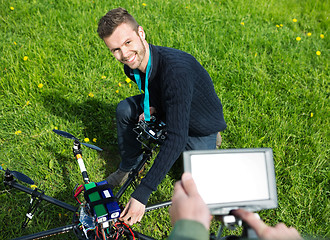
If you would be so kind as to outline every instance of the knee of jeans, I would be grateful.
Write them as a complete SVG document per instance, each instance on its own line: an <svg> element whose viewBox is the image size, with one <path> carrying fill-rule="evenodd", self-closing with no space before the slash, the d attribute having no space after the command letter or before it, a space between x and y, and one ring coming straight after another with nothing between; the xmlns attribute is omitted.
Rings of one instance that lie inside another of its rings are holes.
<svg viewBox="0 0 330 240"><path fill-rule="evenodd" d="M116 109L116 116L119 121L119 119L123 120L126 119L130 119L132 116L132 110L130 104L126 101L128 100L123 100L119 102Z"/></svg>

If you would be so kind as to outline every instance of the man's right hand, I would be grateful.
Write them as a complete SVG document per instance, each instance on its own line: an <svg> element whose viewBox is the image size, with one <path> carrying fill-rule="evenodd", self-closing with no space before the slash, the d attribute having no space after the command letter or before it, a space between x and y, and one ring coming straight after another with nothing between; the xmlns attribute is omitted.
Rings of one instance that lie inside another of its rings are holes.
<svg viewBox="0 0 330 240"><path fill-rule="evenodd" d="M150 116L154 114L155 112L156 114L156 110L155 107L151 107L149 108L150 114ZM146 119L145 118L144 113L142 113L143 114L140 114L138 122L139 121Z"/></svg>

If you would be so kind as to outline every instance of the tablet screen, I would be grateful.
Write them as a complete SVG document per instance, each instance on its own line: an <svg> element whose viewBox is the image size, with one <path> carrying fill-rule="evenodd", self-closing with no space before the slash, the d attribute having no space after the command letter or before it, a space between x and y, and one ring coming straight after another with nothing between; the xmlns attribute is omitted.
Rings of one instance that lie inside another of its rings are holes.
<svg viewBox="0 0 330 240"><path fill-rule="evenodd" d="M263 149L244 149L222 150L196 151L189 151L184 153L184 165L185 171L191 172L200 194L205 202L213 209L226 208L233 208L244 207L250 210L258 210L266 208L271 208L277 205L277 197L273 161L272 154L272 150L268 148Z"/></svg>

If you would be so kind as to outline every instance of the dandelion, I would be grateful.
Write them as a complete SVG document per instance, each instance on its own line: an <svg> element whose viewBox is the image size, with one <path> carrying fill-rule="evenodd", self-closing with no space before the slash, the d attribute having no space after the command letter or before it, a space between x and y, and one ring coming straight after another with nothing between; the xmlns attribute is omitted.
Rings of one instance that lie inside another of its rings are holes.
<svg viewBox="0 0 330 240"><path fill-rule="evenodd" d="M86 142L89 142L89 138L84 138L85 143Z"/></svg>
<svg viewBox="0 0 330 240"><path fill-rule="evenodd" d="M239 23L244 26L244 22Z"/></svg>
<svg viewBox="0 0 330 240"><path fill-rule="evenodd" d="M277 25L275 26L278 28L281 26Z"/></svg>
<svg viewBox="0 0 330 240"><path fill-rule="evenodd" d="M43 88L43 84L41 82L39 85L38 83L38 88Z"/></svg>
<svg viewBox="0 0 330 240"><path fill-rule="evenodd" d="M297 36L296 41L300 41L301 39L302 38L298 37Z"/></svg>
<svg viewBox="0 0 330 240"><path fill-rule="evenodd" d="M102 74L101 78L104 79L107 77L103 75Z"/></svg>
<svg viewBox="0 0 330 240"><path fill-rule="evenodd" d="M118 88L115 92L118 93L119 93L119 92Z"/></svg>
<svg viewBox="0 0 330 240"><path fill-rule="evenodd" d="M310 117L313 117L314 116L313 111L310 115Z"/></svg>
<svg viewBox="0 0 330 240"><path fill-rule="evenodd" d="M321 55L321 53L322 52L318 51L317 50L316 55L320 56L318 55Z"/></svg>
<svg viewBox="0 0 330 240"><path fill-rule="evenodd" d="M35 189L38 187L35 185L31 185L30 188Z"/></svg>
<svg viewBox="0 0 330 240"><path fill-rule="evenodd" d="M131 82L129 85L129 88L133 87L132 86Z"/></svg>
<svg viewBox="0 0 330 240"><path fill-rule="evenodd" d="M146 3L142 3L142 4L144 7L148 5Z"/></svg>
<svg viewBox="0 0 330 240"><path fill-rule="evenodd" d="M297 22L297 18L296 20L294 17L293 22Z"/></svg>
<svg viewBox="0 0 330 240"><path fill-rule="evenodd" d="M23 60L26 61L28 60L28 56L24 56Z"/></svg>
<svg viewBox="0 0 330 240"><path fill-rule="evenodd" d="M307 32L307 36L311 37L309 36L313 35L309 32L308 34Z"/></svg>
<svg viewBox="0 0 330 240"><path fill-rule="evenodd" d="M55 126L54 129L58 130L58 127Z"/></svg>
<svg viewBox="0 0 330 240"><path fill-rule="evenodd" d="M94 137L92 141L95 142L98 140L95 138Z"/></svg>
<svg viewBox="0 0 330 240"><path fill-rule="evenodd" d="M127 78L125 79L126 83L130 83L131 81L131 79L129 78Z"/></svg>
<svg viewBox="0 0 330 240"><path fill-rule="evenodd" d="M27 101L25 105L26 106L30 104L30 101Z"/></svg>
<svg viewBox="0 0 330 240"><path fill-rule="evenodd" d="M255 57L257 57L258 53L255 53Z"/></svg>
<svg viewBox="0 0 330 240"><path fill-rule="evenodd" d="M283 24L280 24L280 27L283 27Z"/></svg>
<svg viewBox="0 0 330 240"><path fill-rule="evenodd" d="M13 11L14 9L15 8L11 6L10 9L11 10Z"/></svg>
<svg viewBox="0 0 330 240"><path fill-rule="evenodd" d="M121 87L123 85L120 83L118 83L118 86Z"/></svg>
<svg viewBox="0 0 330 240"><path fill-rule="evenodd" d="M88 96L93 98L94 96L94 95L91 91L88 95Z"/></svg>
<svg viewBox="0 0 330 240"><path fill-rule="evenodd" d="M18 135L22 133L23 132L19 130L14 133L17 135Z"/></svg>
<svg viewBox="0 0 330 240"><path fill-rule="evenodd" d="M14 40L14 45L18 45L17 44Z"/></svg>
<svg viewBox="0 0 330 240"><path fill-rule="evenodd" d="M323 40L324 37L324 34L320 34L320 36Z"/></svg>

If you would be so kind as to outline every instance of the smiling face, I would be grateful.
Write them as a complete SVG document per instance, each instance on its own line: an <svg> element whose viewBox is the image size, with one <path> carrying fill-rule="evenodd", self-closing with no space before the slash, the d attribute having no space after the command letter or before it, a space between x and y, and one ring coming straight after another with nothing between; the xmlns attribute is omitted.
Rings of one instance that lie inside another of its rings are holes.
<svg viewBox="0 0 330 240"><path fill-rule="evenodd" d="M112 53L117 60L126 65L132 69L138 69L143 72L146 72L146 67L148 62L149 56L149 49L148 44L145 39L145 34L143 29L140 25L138 28L138 32L136 32L130 24L126 23L122 23L115 29L111 35L103 39L105 43Z"/></svg>

